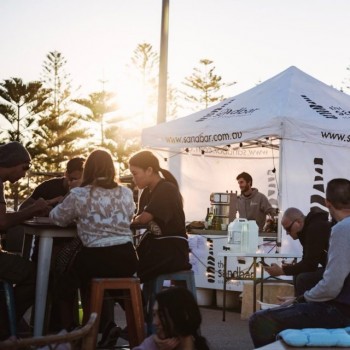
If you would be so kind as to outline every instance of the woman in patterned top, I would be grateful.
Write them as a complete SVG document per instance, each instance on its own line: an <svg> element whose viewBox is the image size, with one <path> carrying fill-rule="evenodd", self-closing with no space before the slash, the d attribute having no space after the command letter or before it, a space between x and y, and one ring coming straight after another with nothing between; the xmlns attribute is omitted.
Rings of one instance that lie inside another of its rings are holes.
<svg viewBox="0 0 350 350"><path fill-rule="evenodd" d="M50 213L50 217L55 224L62 226L66 226L76 221L78 235L84 245L77 255L73 264L68 271L58 277L55 292L59 295L62 326L67 329L72 328L74 319L74 300L78 287L82 292L83 309L86 304L85 296L91 279L95 277L130 277L136 272L138 260L135 252L130 224L135 208L132 191L126 187L118 185L115 179L116 174L111 155L103 150L94 150L86 160L81 186L71 190L63 202L54 208Z"/></svg>

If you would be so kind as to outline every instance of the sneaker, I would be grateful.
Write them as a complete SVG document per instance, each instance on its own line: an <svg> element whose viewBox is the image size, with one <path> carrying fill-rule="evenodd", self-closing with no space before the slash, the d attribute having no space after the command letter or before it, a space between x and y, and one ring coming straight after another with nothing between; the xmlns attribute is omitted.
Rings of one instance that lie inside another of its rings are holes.
<svg viewBox="0 0 350 350"><path fill-rule="evenodd" d="M110 322L103 331L101 339L98 343L98 348L111 348L115 346L117 342L117 341L120 336L122 332L122 329L115 324L114 322Z"/></svg>
<svg viewBox="0 0 350 350"><path fill-rule="evenodd" d="M122 338L128 341L129 341L128 330L127 326L121 330L120 338Z"/></svg>

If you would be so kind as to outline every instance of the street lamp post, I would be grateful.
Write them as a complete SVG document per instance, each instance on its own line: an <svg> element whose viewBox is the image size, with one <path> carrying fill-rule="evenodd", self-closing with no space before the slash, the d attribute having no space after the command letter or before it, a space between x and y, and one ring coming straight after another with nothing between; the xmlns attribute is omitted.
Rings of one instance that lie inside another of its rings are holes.
<svg viewBox="0 0 350 350"><path fill-rule="evenodd" d="M167 99L167 77L168 55L168 43L169 21L169 0L162 0L162 11L161 32L160 51L159 74L158 97L158 103L157 124L161 123L166 121Z"/></svg>

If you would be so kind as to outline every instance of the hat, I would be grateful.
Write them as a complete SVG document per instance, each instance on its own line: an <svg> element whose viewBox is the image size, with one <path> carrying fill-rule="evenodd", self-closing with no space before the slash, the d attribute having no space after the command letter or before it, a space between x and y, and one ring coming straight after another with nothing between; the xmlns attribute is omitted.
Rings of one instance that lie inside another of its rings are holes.
<svg viewBox="0 0 350 350"><path fill-rule="evenodd" d="M31 159L30 155L24 146L18 142L14 141L0 146L0 167L7 168L13 167L23 163L30 163Z"/></svg>

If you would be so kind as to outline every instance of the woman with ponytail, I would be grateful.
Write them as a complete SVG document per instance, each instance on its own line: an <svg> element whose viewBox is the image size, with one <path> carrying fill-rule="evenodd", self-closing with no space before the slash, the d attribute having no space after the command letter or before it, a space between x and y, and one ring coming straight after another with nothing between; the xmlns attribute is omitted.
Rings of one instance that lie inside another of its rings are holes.
<svg viewBox="0 0 350 350"><path fill-rule="evenodd" d="M159 350L163 349L172 350L209 350L206 339L200 335L200 325L202 320L199 308L191 292L184 288L178 287L172 287L162 291L156 295L156 300L153 309L153 325L155 329L155 333L144 340L142 344L132 350Z"/></svg>
<svg viewBox="0 0 350 350"><path fill-rule="evenodd" d="M132 224L139 225L147 225L147 235L144 234L138 248L139 264L138 275L142 282L146 282L161 274L191 269L191 265L189 262L189 250L185 225L185 218L182 200L177 181L174 177L168 170L161 168L157 157L150 151L141 151L132 156L129 160L129 166L135 185L142 191L138 205L138 210Z"/></svg>
<svg viewBox="0 0 350 350"><path fill-rule="evenodd" d="M81 186L71 190L62 203L56 206L50 213L50 217L55 224L65 226L76 221L77 227L77 233L82 242L82 248L77 254L72 266L66 271L57 277L56 293L59 298L62 326L67 329L72 329L74 317L74 300L78 287L82 292L83 309L87 307L85 298L91 278L98 277L130 277L136 272L138 260L134 247L130 223L135 210L132 191L126 187L120 186L116 180L115 169L111 155L106 150L95 150L88 157L85 164Z"/></svg>

